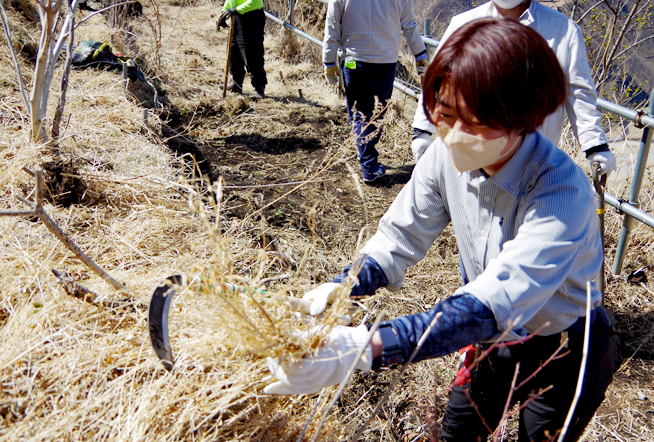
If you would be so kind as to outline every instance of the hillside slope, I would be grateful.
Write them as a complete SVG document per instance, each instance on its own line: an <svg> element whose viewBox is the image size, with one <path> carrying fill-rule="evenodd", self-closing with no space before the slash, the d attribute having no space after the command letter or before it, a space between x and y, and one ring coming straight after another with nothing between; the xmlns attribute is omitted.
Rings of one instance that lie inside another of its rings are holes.
<svg viewBox="0 0 654 442"><path fill-rule="evenodd" d="M221 299L186 289L174 302L170 325L177 368L166 373L151 349L144 310L155 287L168 276L181 273L296 296L333 276L355 256L360 234L365 240L412 172L413 162L409 149L410 119L415 109L414 101L395 91L379 148L390 177L375 187L361 185L342 96L323 80L317 49L268 20L265 44L269 98L255 102L231 93L222 98L227 32L216 32L217 6L210 2L182 3L175 1L143 4L143 14L112 29L101 14L83 22L76 32L76 40L108 41L117 50L134 58L159 87L163 109L154 109L151 88L137 82L124 82L116 71L80 70L72 72L63 137L50 145L29 142L29 127L6 45L0 45L0 169L2 210L25 210L19 197L32 200L34 181L22 168L47 170L46 211L93 260L126 285L129 293L118 293L93 273L33 217L0 217L2 288L0 306L0 440L94 440L296 441L306 421L312 419L304 440L312 437L334 387L319 404L318 395L284 398L263 396L260 391L269 381L264 358L277 348L256 348L254 334ZM625 280L628 273L653 262L651 233L638 225L631 242L624 275L609 276L607 302L618 317L626 361L584 440L654 440L654 427L650 412L654 371L654 299L652 282L633 286ZM459 358L451 356L412 365L364 437L370 441L414 441L425 435L426 413L441 413L446 400L436 394L451 382ZM364 305L373 319L386 311L387 317L424 311L460 286L456 245L448 228L418 265L408 270L405 288L394 294L384 291ZM396 372L356 374L332 412L320 440L342 440L353 433L376 405ZM29 84L37 29L32 11L14 2L8 10L25 78ZM129 300L124 308L88 304L66 294L50 269L69 272L71 278L98 294L101 301ZM319 37L325 6L309 1L298 5L297 25ZM273 305L270 312L282 319L276 324L292 352L294 316ZM622 219L612 210L607 215L607 260L613 256ZM611 178L611 192L623 197L626 182ZM507 427L505 440L514 440L518 429L513 418ZM143 107L149 107L149 121L143 121ZM651 200L645 199L643 209L651 211ZM53 92L50 110L59 97Z"/></svg>

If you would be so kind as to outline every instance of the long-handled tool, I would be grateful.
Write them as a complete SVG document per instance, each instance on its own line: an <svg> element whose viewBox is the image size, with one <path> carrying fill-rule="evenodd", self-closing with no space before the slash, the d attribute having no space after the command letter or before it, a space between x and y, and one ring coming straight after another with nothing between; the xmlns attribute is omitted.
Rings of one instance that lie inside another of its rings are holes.
<svg viewBox="0 0 654 442"><path fill-rule="evenodd" d="M595 194L596 208L598 216L598 222L602 246L602 261L600 271L597 277L597 287L602 296L602 307L604 307L605 279L604 250L604 242L605 238L604 225L605 206L604 197L604 190L606 183L606 174L599 176L600 166L599 162L593 162L591 165L591 173L595 190Z"/></svg>
<svg viewBox="0 0 654 442"><path fill-rule="evenodd" d="M223 89L223 99L226 98L227 88L227 83L230 64L231 53L233 36L233 32L235 21L235 15L232 15L231 18L229 32L227 47L227 58L224 76Z"/></svg>
<svg viewBox="0 0 654 442"><path fill-rule="evenodd" d="M185 278L181 275L175 275L169 277L155 289L150 302L148 316L148 325L151 342L155 352L161 361L166 370L171 371L174 364L174 360L169 338L168 319L169 311L173 296L179 288L185 285ZM311 301L292 297L284 297L291 310L299 312L304 315L310 315ZM231 284L222 283L216 288L225 293L234 293L245 292L245 289Z"/></svg>

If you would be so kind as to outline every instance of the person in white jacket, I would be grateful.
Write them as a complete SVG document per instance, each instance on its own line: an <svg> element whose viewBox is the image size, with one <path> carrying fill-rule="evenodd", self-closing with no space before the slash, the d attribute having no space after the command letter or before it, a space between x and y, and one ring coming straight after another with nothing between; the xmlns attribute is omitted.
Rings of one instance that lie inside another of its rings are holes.
<svg viewBox="0 0 654 442"><path fill-rule="evenodd" d="M554 52L565 74L568 85L568 96L564 104L546 118L539 131L554 144L558 145L564 122L564 114L567 113L572 128L590 164L595 161L600 165L600 174L607 174L616 169L616 159L609 149L606 136L601 126L601 112L596 108L597 94L588 63L584 37L578 26L564 15L533 0L494 0L478 7L453 17L440 42L436 52L440 49L454 31L470 21L485 17L513 19L537 31L547 42ZM411 148L417 162L431 143L431 135L435 133L435 127L428 120L423 110L422 96L412 124L414 130Z"/></svg>
<svg viewBox="0 0 654 442"><path fill-rule="evenodd" d="M376 101L382 110L392 93L400 42L401 34L405 36L408 45L415 57L418 74L424 76L428 63L426 48L420 36L412 6L412 0L329 0L323 44L323 58L326 78L330 84L336 84L338 76L337 53L340 48L344 54L343 68L344 84L348 114L356 140L359 161L363 174L363 182L369 183L385 176L385 167L378 162L379 153L375 148L381 133L381 127L375 123L383 117L383 112L375 113Z"/></svg>

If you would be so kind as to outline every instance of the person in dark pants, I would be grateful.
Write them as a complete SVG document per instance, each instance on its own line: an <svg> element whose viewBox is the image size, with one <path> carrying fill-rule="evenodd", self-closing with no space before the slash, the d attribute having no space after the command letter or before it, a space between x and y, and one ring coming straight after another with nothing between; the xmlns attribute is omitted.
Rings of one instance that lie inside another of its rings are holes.
<svg viewBox="0 0 654 442"><path fill-rule="evenodd" d="M383 117L383 112L379 112L375 115L375 105L377 100L379 106L378 111L384 109L387 101L391 97L396 68L396 63L375 64L353 61L355 68L344 67L343 71L348 115L356 141L358 149L360 166L364 173L364 180L368 181L372 174L366 174L365 171L375 171L379 169L378 158L379 154L375 147L381 135L382 126L378 123Z"/></svg>
<svg viewBox="0 0 654 442"><path fill-rule="evenodd" d="M235 16L230 62L230 69L231 79L227 86L228 90L242 94L242 87L246 69L249 74L255 92L249 96L254 99L259 99L265 97L265 87L267 83L266 73L264 67L264 37L265 15L263 9L263 0L226 0L223 6L223 11L219 22L221 26L228 27L227 22L230 16Z"/></svg>
<svg viewBox="0 0 654 442"><path fill-rule="evenodd" d="M543 442L549 440L559 432L568 412L575 392L582 355L584 337L583 318L564 334L560 333L548 336L537 336L524 343L499 348L492 351L471 373L471 380L463 385L454 387L450 395L442 426L442 435L445 441L468 441L485 440L490 431L486 428L495 429L500 421L511 392L510 407L519 401L522 405L519 422L518 441ZM566 434L566 441L578 439L601 403L612 378L612 353L607 351L613 344L610 340L611 329L608 318L602 309L592 310L591 339L583 392L575 408L581 412L576 413ZM558 357L544 365L546 358L555 354L564 339L568 340L566 347L559 351ZM514 391L510 391L517 364L521 364L515 385L520 387ZM478 353L486 349L489 345L479 345ZM522 385L524 381L535 373L539 374ZM551 384L552 388L539 394L540 389L548 388Z"/></svg>
<svg viewBox="0 0 654 442"><path fill-rule="evenodd" d="M453 33L431 63L424 80L424 109L440 136L417 163L411 177L380 221L375 234L361 250L361 257L334 279L305 294L302 299L311 301L310 315L321 315L331 300L340 304L351 286L350 298L372 296L381 286L393 292L401 289L407 268L419 262L450 223L468 282L428 310L382 323L369 339L365 324L356 327L332 326L317 351L296 362L269 358L268 368L277 381L263 388L267 394L312 394L342 381L351 366L363 371L405 364L414 355L412 362L443 356L472 345L480 355L493 344L498 347L466 368L470 377L457 375L441 425L441 435L446 442L485 441L501 422L507 403L520 402L519 442L547 441L561 437L566 442L577 441L603 399L615 371L616 342L594 281L604 257L592 189L584 173L571 158L535 129L565 101L567 92L563 71L553 51L538 32L515 21L484 18L467 23ZM573 407L587 337L589 350L579 402ZM312 331L331 326L318 320ZM351 269L357 269L356 280L349 278ZM517 382L512 384L517 369Z"/></svg>
<svg viewBox="0 0 654 442"><path fill-rule="evenodd" d="M418 30L411 0L330 0L327 9L323 47L323 60L325 67L325 77L330 84L336 84L338 76L337 56L339 49L344 53L343 70L348 114L357 145L359 163L363 173L363 182L370 183L385 176L385 167L378 162L379 154L375 147L380 137L382 128L379 123L383 118L383 112L387 101L391 96L399 51L401 34L405 36L408 45L415 58L417 74L424 75L428 64L426 49ZM375 99L380 104L379 112L375 113Z"/></svg>

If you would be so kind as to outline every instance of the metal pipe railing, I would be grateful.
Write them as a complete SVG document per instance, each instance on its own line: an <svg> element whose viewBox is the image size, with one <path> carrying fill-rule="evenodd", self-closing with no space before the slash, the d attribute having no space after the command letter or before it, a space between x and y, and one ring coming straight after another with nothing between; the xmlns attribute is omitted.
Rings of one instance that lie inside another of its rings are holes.
<svg viewBox="0 0 654 442"><path fill-rule="evenodd" d="M654 89L650 96L648 113L637 111L624 107L603 99L597 99L598 108L632 121L639 127L645 128L641 139L639 153L630 190L629 202L622 201L610 194L604 192L605 202L616 208L619 212L625 214L613 266L613 274L620 274L634 219L654 228L654 217L640 210L639 196L654 131ZM314 43L322 46L322 41L300 30L269 13L265 12L267 17ZM400 79L395 79L393 86L402 92L416 99L419 98L420 88L404 83ZM425 36L421 36L424 43L436 47L440 42ZM328 3L328 0L317 0L323 3Z"/></svg>
<svg viewBox="0 0 654 442"><path fill-rule="evenodd" d="M266 11L264 11L265 15L272 20L282 25L303 37L318 45L322 46L322 41L299 29L285 22L277 17Z"/></svg>
<svg viewBox="0 0 654 442"><path fill-rule="evenodd" d="M406 85L405 85L400 81L396 79L394 82L393 86L397 89L406 94L416 99L417 101L419 98L419 94L410 87Z"/></svg>
<svg viewBox="0 0 654 442"><path fill-rule="evenodd" d="M619 199L612 195L605 193L605 202L616 208L618 211L636 219L641 222L653 228L654 228L654 217L648 214L643 212L629 203Z"/></svg>
<svg viewBox="0 0 654 442"><path fill-rule="evenodd" d="M643 179L652 139L652 126L647 125L644 129L641 139L638 156L630 189L629 198L629 211L620 208L619 210L625 213L619 239L613 266L613 273L618 274L621 272L630 235L634 218L639 220L653 227L654 225L644 222L641 217L649 216L640 210L640 205L639 196ZM654 89L650 96L648 112L649 116L654 115ZM645 118L652 121L652 118L639 114L636 116L644 123Z"/></svg>
<svg viewBox="0 0 654 442"><path fill-rule="evenodd" d="M650 110L649 115L624 107L600 98L597 101L597 107L601 109L615 114L624 118L635 122L637 126L654 128L654 117L651 116L652 114ZM651 104L651 96L650 98L650 106Z"/></svg>

